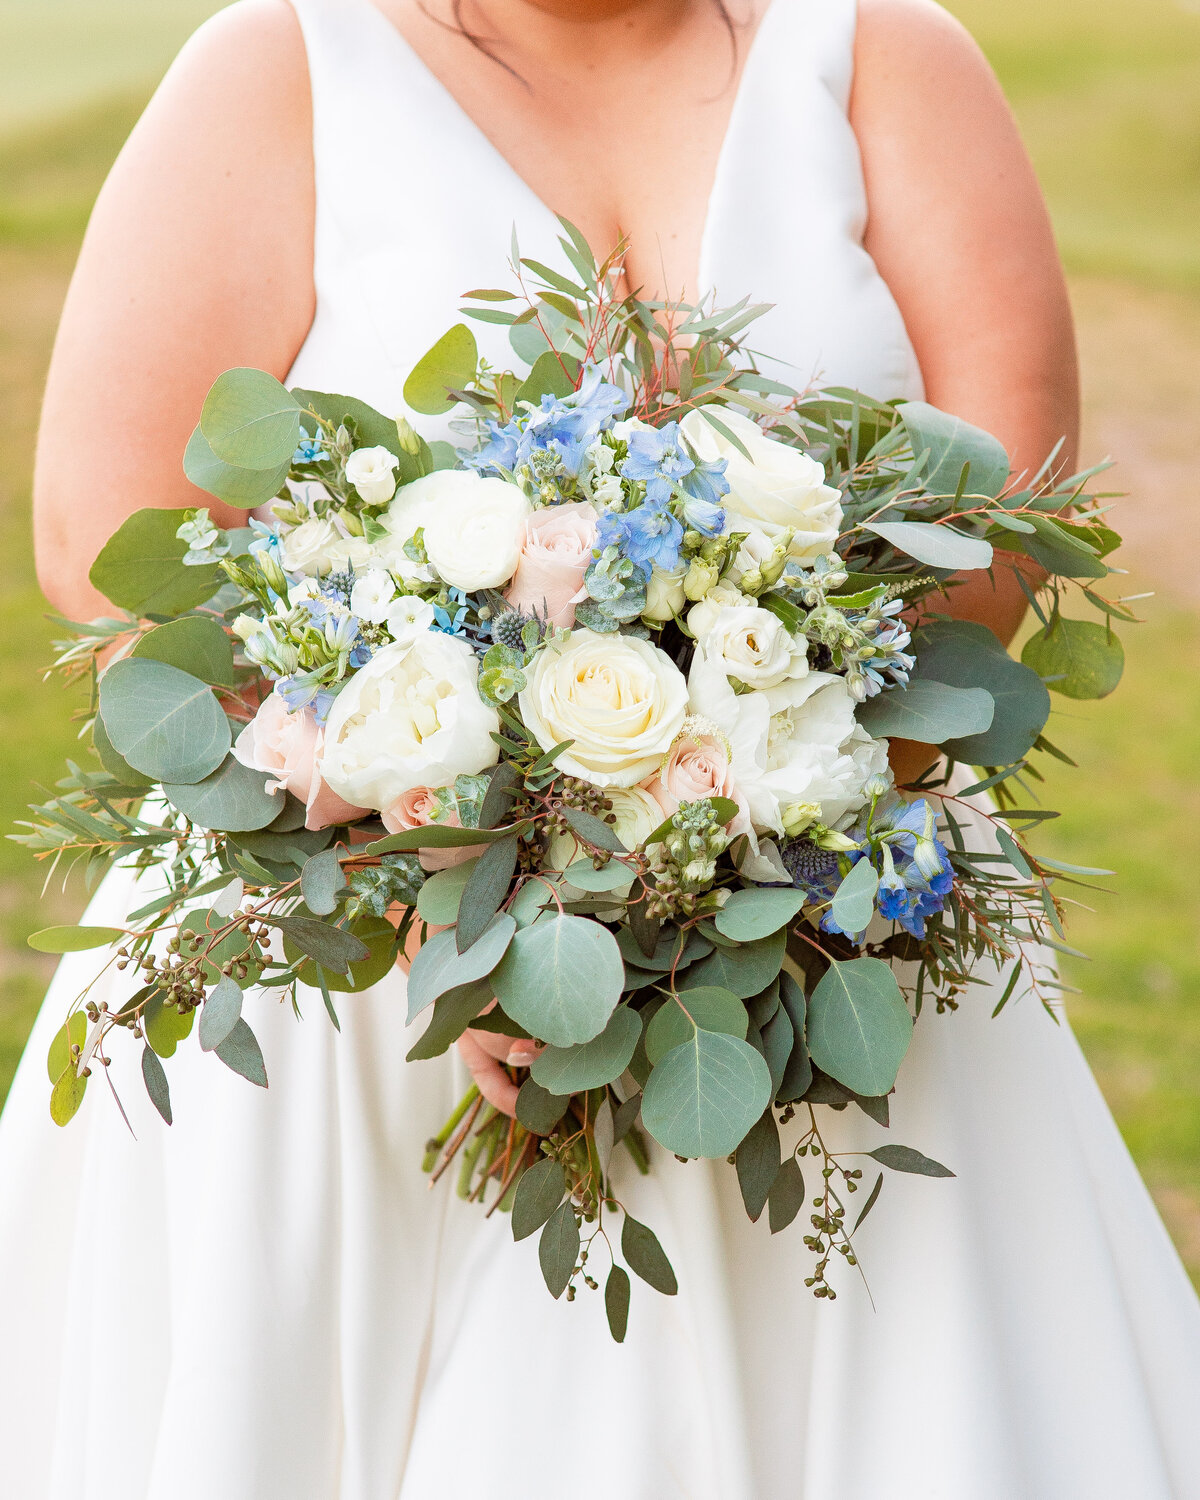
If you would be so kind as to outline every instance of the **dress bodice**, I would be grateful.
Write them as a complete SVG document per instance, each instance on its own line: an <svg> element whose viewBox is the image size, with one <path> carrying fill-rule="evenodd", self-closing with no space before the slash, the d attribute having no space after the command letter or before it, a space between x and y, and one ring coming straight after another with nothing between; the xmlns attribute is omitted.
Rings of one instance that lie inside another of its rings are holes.
<svg viewBox="0 0 1200 1500"><path fill-rule="evenodd" d="M514 227L524 254L564 268L554 214L512 167L372 0L292 0L304 31L312 83L317 209L315 251L316 317L292 372L291 384L355 394L390 414L403 411L402 386L414 363L457 318L464 289L504 283ZM724 306L746 297L773 305L755 327L751 344L770 358L763 368L791 384L850 385L880 398L922 396L922 378L900 311L863 244L867 207L860 155L847 112L852 76L856 0L773 0L751 44L716 170L702 239L699 284ZM503 326L472 323L483 355L501 366L513 361ZM423 416L416 423L429 438L448 435Z"/></svg>

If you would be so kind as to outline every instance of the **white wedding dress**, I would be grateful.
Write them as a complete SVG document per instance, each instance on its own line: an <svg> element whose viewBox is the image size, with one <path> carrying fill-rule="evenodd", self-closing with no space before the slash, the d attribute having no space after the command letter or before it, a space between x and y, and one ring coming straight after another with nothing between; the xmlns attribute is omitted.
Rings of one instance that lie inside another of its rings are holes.
<svg viewBox="0 0 1200 1500"><path fill-rule="evenodd" d="M996 994L981 986L955 1014L921 1016L885 1131L855 1111L822 1114L843 1150L901 1141L949 1164L953 1181L893 1175L858 1240L869 1289L845 1266L834 1304L812 1299L803 1219L778 1237L748 1223L726 1165L657 1159L652 1177L627 1184L630 1207L658 1230L679 1274L680 1295L667 1300L636 1281L627 1343L611 1344L599 1296L554 1304L541 1282L534 1239L515 1246L507 1223L426 1185L421 1150L464 1086L455 1060L406 1064L404 981L398 973L362 997L341 996L339 1037L312 991L302 995L304 1021L262 994L246 1001L270 1071L270 1091L254 1089L188 1042L168 1064L176 1123L166 1129L145 1100L134 1046L113 1045L115 1077L138 1138L132 1139L100 1077L66 1131L49 1121L46 1047L96 960L87 954L66 958L50 991L0 1125L0 1493L14 1500L857 1500L1196 1500L1200 1495L1200 1307L1071 1034L1028 998L989 1018ZM464 288L503 283L513 221L525 254L556 263L554 218L368 0L296 0L309 49L315 106L318 313L293 383L356 395L396 412L408 369L453 320ZM753 342L792 361L787 379L853 385L884 396L920 395L920 374L897 307L861 244L867 205L848 113L854 0L773 0L750 55L712 192L700 280L727 303L748 294L773 304ZM120 921L141 898L124 871L106 879L87 920ZM504 330L476 324L484 351L504 361ZM126 984L116 975L92 993L117 1004Z"/></svg>

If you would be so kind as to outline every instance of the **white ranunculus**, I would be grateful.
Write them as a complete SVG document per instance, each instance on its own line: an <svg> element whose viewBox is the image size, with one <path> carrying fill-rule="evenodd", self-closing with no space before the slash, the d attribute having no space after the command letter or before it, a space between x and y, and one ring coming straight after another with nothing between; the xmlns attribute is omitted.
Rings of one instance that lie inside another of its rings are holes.
<svg viewBox="0 0 1200 1500"><path fill-rule="evenodd" d="M758 530L773 538L791 529L790 556L806 563L832 551L842 523L841 493L825 483L825 472L815 460L788 444L767 437L753 420L723 407L719 420L740 440L749 454L749 459L705 418L701 409L690 411L681 422L682 433L702 461L725 459L730 493L725 499L729 531Z"/></svg>
<svg viewBox="0 0 1200 1500"><path fill-rule="evenodd" d="M458 774L477 774L498 761L498 748L490 735L499 730L498 714L480 699L477 689L478 668L475 656L467 642L438 632L428 631L382 648L351 678L336 699L328 717L319 774L334 791L357 806L383 810L414 787L450 785Z"/></svg>
<svg viewBox="0 0 1200 1500"><path fill-rule="evenodd" d="M388 633L397 641L409 641L414 635L432 628L435 616L433 607L429 602L417 595L403 595L392 603L385 620Z"/></svg>
<svg viewBox="0 0 1200 1500"><path fill-rule="evenodd" d="M696 649L721 668L725 674L756 690L772 687L788 678L802 678L808 671L806 640L792 636L773 613L756 605L719 608L702 637L698 637Z"/></svg>
<svg viewBox="0 0 1200 1500"><path fill-rule="evenodd" d="M402 553L403 543L421 527L428 560L442 581L468 591L501 587L513 577L519 561L530 504L520 487L503 479L482 476L471 470L442 470L403 486L384 519L393 540L393 550ZM414 575L414 565L405 558L403 576Z"/></svg>
<svg viewBox="0 0 1200 1500"><path fill-rule="evenodd" d="M657 800L647 791L639 787L624 788L611 787L606 790L615 817L614 830L624 847L631 852L637 850L651 833L664 822L664 812ZM590 857L590 851L570 831L555 834L550 841L545 866L548 871L563 871L576 861ZM564 900L578 899L588 893L568 882L562 882L558 891ZM633 877L614 888L611 893L616 900L623 900L630 893Z"/></svg>
<svg viewBox="0 0 1200 1500"><path fill-rule="evenodd" d="M528 670L528 684L518 697L523 720L544 752L565 741L573 742L554 762L564 772L602 787L631 787L652 774L667 753L687 714L687 684L671 658L650 643L632 636L600 634L585 629L573 631L566 641L543 649Z"/></svg>
<svg viewBox="0 0 1200 1500"><path fill-rule="evenodd" d="M395 472L400 461L387 448L380 446L355 450L346 462L346 477L366 504L374 506L383 504L392 499L396 489Z"/></svg>
<svg viewBox="0 0 1200 1500"><path fill-rule="evenodd" d="M646 590L646 606L642 613L646 619L657 622L664 622L677 616L687 602L684 590L684 578L687 570L682 566L666 572L654 565Z"/></svg>
<svg viewBox="0 0 1200 1500"><path fill-rule="evenodd" d="M329 520L312 518L280 534L280 557L283 568L289 573L299 573L309 576L323 576L333 569L335 547L344 540Z"/></svg>
<svg viewBox="0 0 1200 1500"><path fill-rule="evenodd" d="M788 679L769 689L736 695L719 666L697 652L688 678L692 710L713 720L730 739L730 764L740 801L758 832L783 834L783 811L799 804L816 804L822 822L833 825L864 804L866 782L886 768L886 745L872 740L854 721L855 704L842 676L811 671L799 679Z"/></svg>
<svg viewBox="0 0 1200 1500"><path fill-rule="evenodd" d="M357 617L374 624L381 624L387 619L396 595L396 585L390 574L381 568L373 567L356 579L350 594L350 608Z"/></svg>

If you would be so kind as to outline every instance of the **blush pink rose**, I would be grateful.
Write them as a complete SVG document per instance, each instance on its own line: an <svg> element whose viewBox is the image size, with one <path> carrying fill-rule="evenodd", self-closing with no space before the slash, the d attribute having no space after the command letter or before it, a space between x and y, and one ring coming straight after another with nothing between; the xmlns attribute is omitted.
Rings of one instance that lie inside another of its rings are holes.
<svg viewBox="0 0 1200 1500"><path fill-rule="evenodd" d="M645 784L645 789L658 802L666 816L672 816L682 803L720 796L740 803L730 766L728 751L720 736L697 729L690 731L686 730L676 739L659 773ZM740 813L731 826L736 833L745 814Z"/></svg>
<svg viewBox="0 0 1200 1500"><path fill-rule="evenodd" d="M261 704L254 719L240 732L233 751L235 758L248 767L272 775L276 781L266 784L269 791L286 789L306 805L306 829L315 830L364 817L368 810L350 805L330 789L316 770L321 751L323 734L311 705L291 713L280 695L272 692Z"/></svg>
<svg viewBox="0 0 1200 1500"><path fill-rule="evenodd" d="M523 546L516 572L505 596L509 603L525 612L542 614L554 625L568 629L574 624L576 604L586 597L584 578L597 538L597 516L593 507L584 501L546 507L527 519Z"/></svg>
<svg viewBox="0 0 1200 1500"><path fill-rule="evenodd" d="M382 822L390 834L428 826L437 821L443 826L461 827L457 814L435 820L435 814L440 811L441 804L436 789L428 786L417 786L406 791L381 813ZM422 849L418 851L421 866L428 872L449 868L475 856L477 850L468 846L458 848L436 849Z"/></svg>

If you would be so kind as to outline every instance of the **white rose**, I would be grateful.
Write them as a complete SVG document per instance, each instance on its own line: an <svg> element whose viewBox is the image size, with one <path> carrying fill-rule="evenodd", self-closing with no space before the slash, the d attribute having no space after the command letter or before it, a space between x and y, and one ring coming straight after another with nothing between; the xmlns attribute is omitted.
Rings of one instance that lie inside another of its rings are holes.
<svg viewBox="0 0 1200 1500"><path fill-rule="evenodd" d="M397 641L408 641L416 634L431 629L434 622L434 608L429 602L416 595L404 595L394 601L387 614L385 623L389 634Z"/></svg>
<svg viewBox="0 0 1200 1500"><path fill-rule="evenodd" d="M395 473L400 460L387 449L381 446L354 451L346 461L346 480L354 486L362 500L369 505L380 505L392 499L396 489Z"/></svg>
<svg viewBox="0 0 1200 1500"><path fill-rule="evenodd" d="M684 591L684 579L687 569L682 567L665 572L654 565L647 587L646 606L642 613L646 619L657 622L664 622L676 617L687 601Z"/></svg>
<svg viewBox="0 0 1200 1500"><path fill-rule="evenodd" d="M369 568L373 560L371 548L364 538L356 536L342 536L338 535L328 549L327 554L331 570L341 572L349 571L358 572Z"/></svg>
<svg viewBox="0 0 1200 1500"><path fill-rule="evenodd" d="M713 587L700 602L696 603L688 613L687 626L695 638L701 639L710 632L723 609L756 605L756 600L744 594L732 584L722 583Z"/></svg>
<svg viewBox="0 0 1200 1500"><path fill-rule="evenodd" d="M602 787L631 787L652 774L667 753L687 714L687 683L666 653L639 638L577 630L564 643L543 649L528 670L528 684L518 697L523 720L544 752L567 740L574 742L555 761L560 770Z"/></svg>
<svg viewBox="0 0 1200 1500"><path fill-rule="evenodd" d="M477 774L498 761L498 749L490 735L500 730L498 714L477 695L478 661L466 641L428 630L407 641L383 647L345 686L334 702L327 721L320 775L337 794L356 805L382 811L414 787L450 785L458 774Z"/></svg>
<svg viewBox="0 0 1200 1500"><path fill-rule="evenodd" d="M380 624L387 620L396 592L396 586L389 573L378 567L371 569L355 580L350 596L350 608L356 616L371 623Z"/></svg>
<svg viewBox="0 0 1200 1500"><path fill-rule="evenodd" d="M309 576L323 576L334 568L333 553L335 546L343 540L329 520L313 518L281 533L280 542L280 555L283 568L290 573L300 573Z"/></svg>
<svg viewBox="0 0 1200 1500"><path fill-rule="evenodd" d="M771 688L787 678L801 678L807 673L807 642L792 636L778 618L768 610L753 605L718 609L703 637L698 638L697 649L726 674L752 688Z"/></svg>
<svg viewBox="0 0 1200 1500"><path fill-rule="evenodd" d="M825 483L825 472L815 460L790 445L767 437L753 420L723 407L719 419L745 446L749 459L707 421L700 409L687 413L680 428L700 460L728 460L725 475L731 490L724 502L729 514L729 531L757 529L774 538L788 529L793 532L788 555L807 563L832 550L842 524L841 493Z"/></svg>
<svg viewBox="0 0 1200 1500"><path fill-rule="evenodd" d="M400 546L422 526L427 559L444 582L469 592L485 588L499 588L514 576L520 556L530 504L521 487L496 477L484 477L472 471L446 470L435 472L404 486L388 511L388 528ZM406 560L407 573L411 576L413 565Z"/></svg>
<svg viewBox="0 0 1200 1500"><path fill-rule="evenodd" d="M610 786L604 794L610 799L615 820L613 828L625 848L630 851L638 849L650 834L664 822L665 815L658 801L646 790L640 787L623 788ZM578 860L590 858L590 851L570 831L553 835L547 852L546 868L551 871L563 871ZM578 899L588 893L568 882L563 882L558 889L564 900ZM632 878L613 888L610 894L617 900L624 900L630 892L633 882Z"/></svg>

